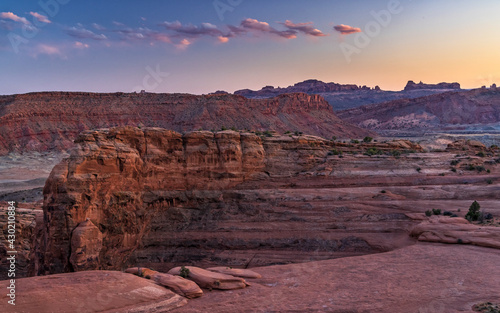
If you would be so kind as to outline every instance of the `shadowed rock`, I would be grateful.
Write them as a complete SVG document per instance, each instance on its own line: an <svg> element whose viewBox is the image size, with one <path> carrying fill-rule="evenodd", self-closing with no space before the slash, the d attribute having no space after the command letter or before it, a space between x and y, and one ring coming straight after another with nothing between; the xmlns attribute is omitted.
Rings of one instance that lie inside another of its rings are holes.
<svg viewBox="0 0 500 313"><path fill-rule="evenodd" d="M207 268L207 270L224 274L238 277L247 278L257 279L262 277L261 275L251 270L245 269L241 269L225 267L210 267L212 268Z"/></svg>
<svg viewBox="0 0 500 313"><path fill-rule="evenodd" d="M244 288L249 285L244 279L225 274L217 273L196 267L188 266L184 268L189 269L188 278L197 283L201 288L216 289L227 290ZM181 267L175 267L168 272L168 274L177 275L181 275Z"/></svg>

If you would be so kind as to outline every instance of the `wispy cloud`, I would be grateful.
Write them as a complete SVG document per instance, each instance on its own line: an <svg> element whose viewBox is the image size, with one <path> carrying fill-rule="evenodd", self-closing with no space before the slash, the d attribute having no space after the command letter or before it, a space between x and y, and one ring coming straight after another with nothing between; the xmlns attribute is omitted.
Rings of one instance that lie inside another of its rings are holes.
<svg viewBox="0 0 500 313"><path fill-rule="evenodd" d="M177 45L176 43L176 47L181 50L183 50L187 48L188 46L192 44L192 42L185 38L186 39L181 40Z"/></svg>
<svg viewBox="0 0 500 313"><path fill-rule="evenodd" d="M341 24L333 27L336 31L341 33L342 35L346 35L362 32L360 28L356 28L348 25Z"/></svg>
<svg viewBox="0 0 500 313"><path fill-rule="evenodd" d="M105 31L106 29L105 27L100 25L101 24L96 23L92 23L91 26L95 29L101 31Z"/></svg>
<svg viewBox="0 0 500 313"><path fill-rule="evenodd" d="M160 25L173 32L183 36L198 37L206 35L216 37L223 35L222 31L221 31L214 25L210 23L202 23L201 26L197 26L189 24L187 25L183 25L178 21L173 22L164 22L160 24Z"/></svg>
<svg viewBox="0 0 500 313"><path fill-rule="evenodd" d="M29 12L30 16L31 15L40 22L45 23L51 23L47 16L42 15L36 12Z"/></svg>
<svg viewBox="0 0 500 313"><path fill-rule="evenodd" d="M12 12L0 12L0 18L2 19L6 19L22 23L26 25L30 25L31 24L26 18L17 16L17 15Z"/></svg>
<svg viewBox="0 0 500 313"><path fill-rule="evenodd" d="M123 40L147 40L152 43L156 42L171 43L170 37L166 34L147 28L141 28L136 29L128 28L123 28L112 30L121 35Z"/></svg>
<svg viewBox="0 0 500 313"><path fill-rule="evenodd" d="M83 39L103 40L107 40L107 36L103 34L97 34L93 32L90 30L86 29L79 25L78 27L72 27L67 29L66 32L69 35L76 38Z"/></svg>
<svg viewBox="0 0 500 313"><path fill-rule="evenodd" d="M60 48L57 47L52 45L44 44L40 44L35 47L35 51L34 56L42 55L57 56L64 57L64 55L60 49Z"/></svg>
<svg viewBox="0 0 500 313"><path fill-rule="evenodd" d="M277 30L269 25L269 23L256 20L257 19L247 18L241 22L240 26L245 29L252 31L258 31L258 32L274 34L287 39L293 39L297 37L297 31L293 30L285 30L283 31Z"/></svg>
<svg viewBox="0 0 500 313"><path fill-rule="evenodd" d="M282 24L289 29L292 30L296 31L301 32L308 35L317 37L328 36L318 29L314 28L314 27L312 22L302 23L298 23L296 24L290 21L291 20L287 20L283 23L280 24Z"/></svg>

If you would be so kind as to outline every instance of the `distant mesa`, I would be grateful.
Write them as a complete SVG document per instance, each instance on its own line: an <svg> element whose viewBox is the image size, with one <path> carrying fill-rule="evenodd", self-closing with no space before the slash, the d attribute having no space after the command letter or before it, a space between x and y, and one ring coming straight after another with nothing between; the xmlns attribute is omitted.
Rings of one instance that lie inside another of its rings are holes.
<svg viewBox="0 0 500 313"><path fill-rule="evenodd" d="M444 89L442 90L456 89L460 90L461 89L460 84L456 82L452 83L445 83L445 82L437 84L426 84L420 81L418 84L413 81L409 80L404 90L407 91L415 90L430 89L438 89L436 90Z"/></svg>
<svg viewBox="0 0 500 313"><path fill-rule="evenodd" d="M286 93L294 93L299 92L311 94L312 93L318 93L341 92L349 91L372 90L379 90L381 89L377 86L373 89L365 85L361 86L354 84L344 84L346 85L331 82L329 83L314 79L310 79L284 88L271 86L266 86L259 90L255 91L248 89L239 90L234 92L235 95L240 95L249 98L267 98Z"/></svg>

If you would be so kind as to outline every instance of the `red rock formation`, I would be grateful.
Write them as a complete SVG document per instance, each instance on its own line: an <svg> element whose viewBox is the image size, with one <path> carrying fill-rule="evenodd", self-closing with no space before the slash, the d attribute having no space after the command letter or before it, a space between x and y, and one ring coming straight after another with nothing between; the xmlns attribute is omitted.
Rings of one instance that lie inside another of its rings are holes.
<svg viewBox="0 0 500 313"><path fill-rule="evenodd" d="M367 135L369 132L341 121L335 116L330 105L322 97L303 94L288 94L265 100L250 100L240 96L219 94L200 96L184 94L129 94L119 93L109 94L54 92L46 92L7 96L0 96L0 155L15 151L23 152L28 151L65 150L73 145L73 141L81 131L92 129L121 126L137 126L160 127L182 132L204 129L220 129L224 126L255 130L300 131L329 138L334 135L347 137Z"/></svg>
<svg viewBox="0 0 500 313"><path fill-rule="evenodd" d="M371 90L367 86L359 87L354 84L350 84L344 85L331 82L332 83L326 83L315 79L305 80L307 81L300 82L288 87L284 88L275 88L272 86L264 86L261 90L257 91L253 91L249 89L238 90L234 92L235 95L239 95L251 98L268 98L287 93L296 93L296 92L313 94L317 93L332 92L353 91L364 90Z"/></svg>
<svg viewBox="0 0 500 313"><path fill-rule="evenodd" d="M461 89L459 83L449 83L429 84L425 84L421 82L417 84L414 82L410 80L407 84L404 89L406 91L414 90L427 89L443 89L447 90L452 89Z"/></svg>
<svg viewBox="0 0 500 313"><path fill-rule="evenodd" d="M99 229L88 219L80 224L73 230L71 237L71 251L70 262L72 265L74 270L78 271L99 269L99 254L102 248L102 235Z"/></svg>
<svg viewBox="0 0 500 313"><path fill-rule="evenodd" d="M256 179L262 177L286 175L310 168L319 162L320 158L326 154L328 141L311 136L273 138L263 139L254 134L226 131L217 133L207 132L195 132L184 135L170 131L154 128L141 129L128 127L112 129L108 131L86 131L76 140L77 148L69 158L54 168L44 189L44 210L46 225L39 247L41 258L36 266L40 273L69 271L70 245L79 229L78 224L89 219L104 233L98 268L121 268L127 261L133 251L140 245L145 233L150 231L151 221L174 204L188 202L190 197L204 199L203 201L220 201L212 198L221 196L220 192L210 192L198 195L187 192L195 190L219 190L231 187L248 179ZM91 256L99 249L93 246Z"/></svg>

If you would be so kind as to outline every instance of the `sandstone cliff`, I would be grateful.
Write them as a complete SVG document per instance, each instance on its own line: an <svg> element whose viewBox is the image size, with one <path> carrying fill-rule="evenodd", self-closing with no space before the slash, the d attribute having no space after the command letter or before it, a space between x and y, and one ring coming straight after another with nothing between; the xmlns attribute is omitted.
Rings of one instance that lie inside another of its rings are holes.
<svg viewBox="0 0 500 313"><path fill-rule="evenodd" d="M7 96L0 96L0 155L15 151L20 152L32 151L65 150L73 145L73 141L81 131L92 129L122 126L160 127L182 132L204 129L208 130L234 127L238 129L289 131L299 131L329 138L333 135L343 137L361 137L371 132L341 121L333 112L329 104L322 97L303 94L288 94L265 100L250 100L240 96L219 94L202 96L183 94L126 94L122 93L106 94L67 92L46 92Z"/></svg>
<svg viewBox="0 0 500 313"><path fill-rule="evenodd" d="M314 173L324 178L328 167L343 167L333 159L331 150L337 143L312 136L285 136L269 137L243 132L225 131L214 133L206 131L191 132L183 135L165 129L121 127L108 130L83 132L76 140L77 145L70 157L55 167L44 188L44 222L42 233L34 242L37 259L33 271L40 274L85 269L122 269L132 265L164 267L184 259L196 260L208 253L213 260L209 265L218 265L214 258L219 252L241 250L229 259L239 263L274 264L273 256L266 256L250 261L251 251L259 246L276 255L292 255L299 251L312 251L321 258L336 253L352 255L386 250L394 244L371 243L353 233L339 233L328 230L330 226L305 223L278 203L282 201L300 201L301 193L292 189L285 197L273 184L290 184ZM415 145L399 141L392 143L373 143L386 152L395 149L422 149ZM302 230L298 238L296 233L285 235L276 224L289 220ZM219 236L234 227L244 228L226 236ZM350 149L347 144L338 144L339 149ZM359 144L367 150L369 145ZM324 164L329 159L333 164Z"/></svg>

